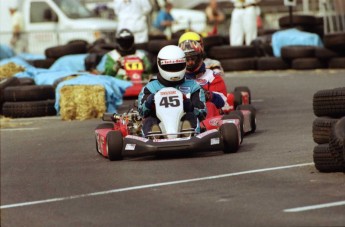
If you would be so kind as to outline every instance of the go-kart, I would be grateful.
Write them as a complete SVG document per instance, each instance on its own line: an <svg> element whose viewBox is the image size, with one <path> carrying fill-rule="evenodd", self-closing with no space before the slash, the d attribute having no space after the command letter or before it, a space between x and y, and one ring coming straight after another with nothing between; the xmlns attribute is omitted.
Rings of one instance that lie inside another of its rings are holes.
<svg viewBox="0 0 345 227"><path fill-rule="evenodd" d="M256 111L255 107L251 103L251 93L248 87L243 86L239 87L235 87L233 91L227 94L226 101L226 105L219 111L214 104L210 103L206 103L208 112L206 119L202 121L202 126L208 130L218 128L220 123L227 119L237 119L240 121L241 141L242 141L244 135L255 132L256 128Z"/></svg>
<svg viewBox="0 0 345 227"><path fill-rule="evenodd" d="M125 74L124 79L129 81L133 83L133 85L126 89L125 94L124 92L124 97L137 97L139 94L142 88L149 80L145 80L142 76L144 71L144 65L142 60L138 57L134 55L128 55L130 56L125 56L121 65L122 65L120 70L123 71L121 74Z"/></svg>
<svg viewBox="0 0 345 227"><path fill-rule="evenodd" d="M142 119L137 109L132 109L126 113L122 114L115 114L105 113L103 116L103 121L111 121L111 123L104 123L99 125L95 131L97 152L110 160L120 160L126 157L130 157L146 155L156 155L174 152L186 152L217 151L221 150L225 153L233 153L238 151L241 141L241 128L239 119L230 117L225 119L221 119L217 121L217 127L210 129L204 128L200 131L191 128L183 129L181 120L185 113L183 109L183 95L179 90L170 87L166 87L157 92L154 97L156 115L160 121L160 132L155 132L144 135L142 133Z"/></svg>

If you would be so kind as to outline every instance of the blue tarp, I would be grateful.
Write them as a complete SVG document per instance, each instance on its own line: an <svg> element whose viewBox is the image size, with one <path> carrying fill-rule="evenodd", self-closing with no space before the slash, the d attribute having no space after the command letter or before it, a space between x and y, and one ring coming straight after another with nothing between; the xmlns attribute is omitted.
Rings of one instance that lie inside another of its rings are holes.
<svg viewBox="0 0 345 227"><path fill-rule="evenodd" d="M323 44L321 39L317 34L305 32L301 31L297 29L289 29L285 30L276 32L272 35L272 44L273 52L275 57L281 57L281 48L285 46L299 45L308 46L314 46L323 47Z"/></svg>
<svg viewBox="0 0 345 227"><path fill-rule="evenodd" d="M0 45L0 60L7 59L5 58L10 58L15 56L15 54L12 48L7 45L1 44Z"/></svg>
<svg viewBox="0 0 345 227"><path fill-rule="evenodd" d="M12 62L25 68L26 70L15 75L17 77L29 77L34 79L37 85L52 85L58 79L68 76L74 75L77 77L60 82L57 87L55 92L56 94L56 100L55 107L58 113L60 109L59 105L60 93L61 87L67 85L101 85L105 88L106 94L106 100L107 112L111 112L116 113L116 109L123 103L123 95L126 89L132 85L132 83L127 81L117 79L113 77L105 75L95 75L85 71L78 71L84 63L85 55L68 55L58 60L54 68L47 69L37 68L31 65L19 56L4 59L0 61L0 66ZM101 69L104 67L104 62L105 58L103 58L100 63L98 68ZM74 65L69 63L74 63Z"/></svg>

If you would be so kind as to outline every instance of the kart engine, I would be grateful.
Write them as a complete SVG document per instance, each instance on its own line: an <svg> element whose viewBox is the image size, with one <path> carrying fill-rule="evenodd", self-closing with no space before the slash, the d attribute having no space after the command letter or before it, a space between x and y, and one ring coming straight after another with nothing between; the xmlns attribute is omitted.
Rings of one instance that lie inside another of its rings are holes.
<svg viewBox="0 0 345 227"><path fill-rule="evenodd" d="M139 113L139 112L135 110L131 110L131 111L121 114L117 114L113 116L115 121L115 122L119 122L123 125L125 125L127 126L127 130L129 135L133 135L142 136L142 118Z"/></svg>

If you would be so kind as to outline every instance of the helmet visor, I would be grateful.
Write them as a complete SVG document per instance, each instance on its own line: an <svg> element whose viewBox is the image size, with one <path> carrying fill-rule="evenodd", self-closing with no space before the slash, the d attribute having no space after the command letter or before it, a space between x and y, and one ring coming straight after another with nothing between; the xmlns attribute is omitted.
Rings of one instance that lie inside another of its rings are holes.
<svg viewBox="0 0 345 227"><path fill-rule="evenodd" d="M186 67L186 61L183 57L183 59L176 59L172 60L168 59L158 59L158 64L161 69L167 72L178 72L184 70Z"/></svg>

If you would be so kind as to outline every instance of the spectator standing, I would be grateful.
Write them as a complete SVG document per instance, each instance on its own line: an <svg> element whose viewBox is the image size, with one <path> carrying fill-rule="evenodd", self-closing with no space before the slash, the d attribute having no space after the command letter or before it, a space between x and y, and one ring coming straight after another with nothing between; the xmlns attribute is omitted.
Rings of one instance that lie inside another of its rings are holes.
<svg viewBox="0 0 345 227"><path fill-rule="evenodd" d="M224 21L225 17L224 13L219 9L217 4L217 0L210 0L210 2L208 6L206 7L205 11L207 18L208 25L212 28L207 29L211 31L208 32L209 35L214 35L218 34L218 25Z"/></svg>
<svg viewBox="0 0 345 227"><path fill-rule="evenodd" d="M173 4L167 1L164 7L164 8L159 11L153 24L153 26L159 33L163 33L168 35L171 34L171 28L172 25L174 21L174 19L170 12L171 12L172 8L173 8ZM168 31L169 29L170 31Z"/></svg>
<svg viewBox="0 0 345 227"><path fill-rule="evenodd" d="M114 0L114 12L118 19L118 26L117 30L119 31L123 29L127 29L131 31L134 35L135 39L135 43L143 43L148 42L148 19L147 17L151 11L152 7L150 1L151 0Z"/></svg>
<svg viewBox="0 0 345 227"><path fill-rule="evenodd" d="M258 6L261 0L229 0L234 3L234 8L232 12L230 28L229 33L230 31L230 45L235 46L240 46L244 44L246 45L250 45L251 41L257 37L257 18L259 9Z"/></svg>
<svg viewBox="0 0 345 227"><path fill-rule="evenodd" d="M27 51L26 50L26 44L25 35L23 34L24 28L24 24L23 17L19 10L17 5L14 4L10 6L9 11L10 12L12 21L11 20L12 30L12 35L10 43L16 54Z"/></svg>

